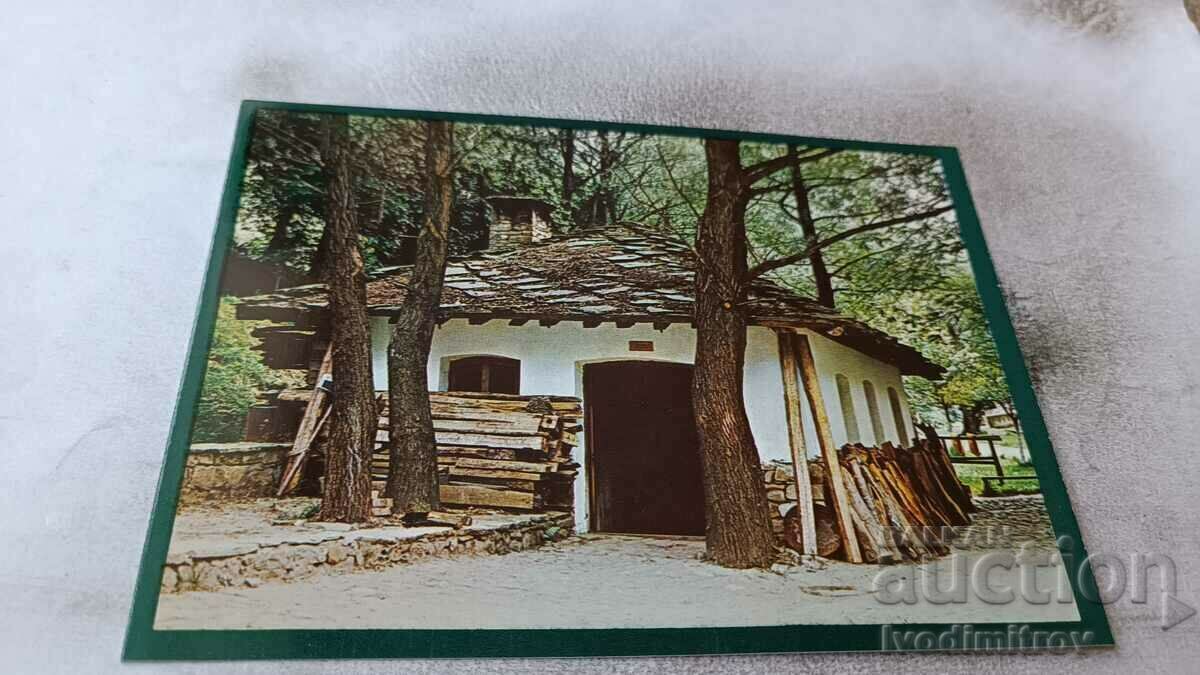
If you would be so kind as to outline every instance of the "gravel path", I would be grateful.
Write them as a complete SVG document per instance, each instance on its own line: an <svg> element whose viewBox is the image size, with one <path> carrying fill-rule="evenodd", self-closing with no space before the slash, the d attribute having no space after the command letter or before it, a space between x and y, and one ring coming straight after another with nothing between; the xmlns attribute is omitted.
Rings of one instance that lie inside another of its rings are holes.
<svg viewBox="0 0 1200 675"><path fill-rule="evenodd" d="M1026 544L1052 550L1056 548L1054 534L1042 494L997 497L973 498L978 509L972 516L972 525L958 528L959 536L954 543L956 548L964 550L984 550L1000 548L1019 548Z"/></svg>
<svg viewBox="0 0 1200 675"><path fill-rule="evenodd" d="M977 600L962 604L883 604L871 593L872 581L882 568L825 561L780 572L730 570L700 561L702 541L587 535L537 549L508 555L429 561L375 571L322 577L245 589L163 595L156 620L157 629L326 628L570 628L735 626L828 623L870 623L1076 620L1073 603L987 605ZM1038 575L1040 588L1053 588L1054 569L1041 568ZM996 569L991 578L1018 584L1016 571ZM928 565L948 570L949 559ZM915 574L922 566L909 567Z"/></svg>

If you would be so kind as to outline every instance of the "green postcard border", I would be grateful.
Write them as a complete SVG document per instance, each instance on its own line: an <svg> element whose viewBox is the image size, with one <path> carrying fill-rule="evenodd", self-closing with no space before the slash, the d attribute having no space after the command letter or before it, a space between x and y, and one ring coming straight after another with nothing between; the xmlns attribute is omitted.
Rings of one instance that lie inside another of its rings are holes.
<svg viewBox="0 0 1200 675"><path fill-rule="evenodd" d="M254 101L241 104L234 143L197 314L135 588L122 659L129 661L324 658L430 658L611 656L840 651L891 651L883 642L884 625L814 625L706 628L445 630L374 629L282 630L207 630L155 631L153 622L181 484L192 424L216 317L219 287L226 249L232 240L254 115L261 110L439 119L461 122L563 127L779 143L798 143L859 150L922 154L939 159L945 172L961 232L1014 403L1020 415L1052 523L1069 568L1080 622L1032 622L1037 631L1091 631L1090 646L1115 645L1103 605L1087 599L1099 596L1079 530L986 245L957 151L951 147L865 142L667 126ZM946 631L956 624L896 624L904 631ZM1009 623L973 623L974 630L1007 631Z"/></svg>

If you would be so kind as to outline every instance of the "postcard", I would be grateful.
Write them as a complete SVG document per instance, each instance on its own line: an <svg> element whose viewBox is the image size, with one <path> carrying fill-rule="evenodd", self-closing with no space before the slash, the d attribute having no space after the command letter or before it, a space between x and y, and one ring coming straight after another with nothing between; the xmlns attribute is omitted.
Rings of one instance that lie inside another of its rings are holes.
<svg viewBox="0 0 1200 675"><path fill-rule="evenodd" d="M557 656L834 651L1077 649L1113 643L1088 559L989 257L958 153L952 148L624 124L248 102L242 108L207 277L138 581L126 646L126 659Z"/></svg>

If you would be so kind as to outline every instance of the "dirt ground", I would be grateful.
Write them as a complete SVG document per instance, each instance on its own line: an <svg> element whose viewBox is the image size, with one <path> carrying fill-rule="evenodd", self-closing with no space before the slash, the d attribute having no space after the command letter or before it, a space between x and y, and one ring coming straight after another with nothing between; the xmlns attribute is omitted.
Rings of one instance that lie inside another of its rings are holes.
<svg viewBox="0 0 1200 675"><path fill-rule="evenodd" d="M576 628L734 626L801 624L1075 620L1078 616L1072 603L1031 604L1020 600L1009 604L986 604L974 596L965 604L934 604L919 598L916 604L884 604L872 592L872 580L884 568L827 561L788 568L784 573L755 570L728 570L699 560L704 545L701 541L608 535L585 535L534 550L506 555L429 561L379 570L215 592L191 592L161 596L156 622L156 629L341 628ZM1056 570L1048 567L1038 568L1038 588L1054 588ZM994 569L992 580L1019 586L1017 570ZM915 574L935 566L944 573L952 562L949 558L906 570ZM961 552L975 560L981 552Z"/></svg>

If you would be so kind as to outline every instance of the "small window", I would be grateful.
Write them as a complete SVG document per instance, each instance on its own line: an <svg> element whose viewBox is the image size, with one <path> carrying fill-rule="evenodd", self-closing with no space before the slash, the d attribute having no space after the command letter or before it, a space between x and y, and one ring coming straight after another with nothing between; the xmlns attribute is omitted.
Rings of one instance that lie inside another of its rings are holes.
<svg viewBox="0 0 1200 675"><path fill-rule="evenodd" d="M886 439L884 432L881 416L875 391L873 384L869 381L863 381L863 389L867 402L874 440L876 446L881 445Z"/></svg>
<svg viewBox="0 0 1200 675"><path fill-rule="evenodd" d="M850 384L847 378L841 374L836 374L835 379L846 432L846 443L851 444L859 443L861 439Z"/></svg>
<svg viewBox="0 0 1200 675"><path fill-rule="evenodd" d="M902 407L898 392L894 387L888 387L888 396L895 424L901 445L907 448L909 445L909 438Z"/></svg>
<svg viewBox="0 0 1200 675"><path fill-rule="evenodd" d="M477 356L455 359L449 363L448 390L453 391L518 394L520 389L520 362L515 359L491 356Z"/></svg>

